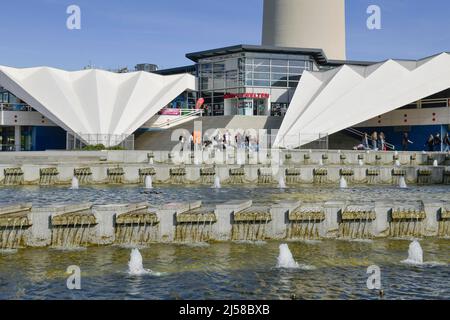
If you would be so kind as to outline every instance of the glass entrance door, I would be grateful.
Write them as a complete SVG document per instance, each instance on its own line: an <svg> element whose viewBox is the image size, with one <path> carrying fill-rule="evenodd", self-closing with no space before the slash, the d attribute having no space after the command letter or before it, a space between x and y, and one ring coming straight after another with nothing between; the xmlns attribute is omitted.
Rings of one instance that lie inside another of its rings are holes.
<svg viewBox="0 0 450 320"><path fill-rule="evenodd" d="M254 104L253 103L253 99L239 99L238 102L238 115L244 115L248 116L249 115L253 115Z"/></svg>
<svg viewBox="0 0 450 320"><path fill-rule="evenodd" d="M266 101L263 99L254 99L253 104L253 115L258 116L263 116L267 115L266 108Z"/></svg>

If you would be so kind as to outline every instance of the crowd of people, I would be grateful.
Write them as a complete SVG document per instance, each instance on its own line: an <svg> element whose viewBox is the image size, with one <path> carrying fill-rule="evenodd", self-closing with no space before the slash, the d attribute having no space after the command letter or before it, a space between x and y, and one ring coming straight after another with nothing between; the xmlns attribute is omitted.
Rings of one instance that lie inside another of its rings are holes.
<svg viewBox="0 0 450 320"><path fill-rule="evenodd" d="M387 151L388 149L385 133L381 132L378 135L378 132L374 131L370 136L366 133L364 133L361 144L356 147L355 148L355 149L360 150L368 150L383 151Z"/></svg>
<svg viewBox="0 0 450 320"><path fill-rule="evenodd" d="M258 152L260 148L260 144L258 134L247 131L237 130L228 130L224 131L216 130L213 134L207 135L202 139L201 134L191 133L189 137L180 136L179 141L183 146L181 151L189 149L194 152L196 146L202 149L212 148L221 150L234 149L241 149ZM381 132L374 131L371 135L364 133L360 144L353 149L357 150L387 151L393 147L387 142L385 134ZM429 152L450 152L450 138L447 132L442 139L440 133L433 135L431 133L424 145ZM402 151L409 151L409 145L415 143L410 140L408 132L403 132L401 141Z"/></svg>
<svg viewBox="0 0 450 320"><path fill-rule="evenodd" d="M431 134L427 140L425 145L427 146L429 152L430 151L440 151L449 152L450 150L450 140L449 133L446 133L446 134L443 139L442 139L440 134L438 133L435 135Z"/></svg>
<svg viewBox="0 0 450 320"><path fill-rule="evenodd" d="M386 141L386 135L382 132L379 133L375 131L370 135L364 132L361 144L353 149L360 150L388 151L388 144ZM434 152L450 152L450 140L449 133L444 134L446 135L442 139L440 133L436 133L435 135L431 134L426 141L424 147L426 147L427 151ZM404 132L401 141L402 151L409 151L409 145L414 144L409 138L409 134L406 132Z"/></svg>
<svg viewBox="0 0 450 320"><path fill-rule="evenodd" d="M260 147L258 135L245 131L238 131L232 133L228 130L221 132L217 129L214 134L209 135L205 134L204 141L193 132L191 134L187 139L183 136L179 136L179 142L183 145L188 145L191 151L194 151L196 146L205 149L212 148L221 150L234 149L243 149L258 152Z"/></svg>

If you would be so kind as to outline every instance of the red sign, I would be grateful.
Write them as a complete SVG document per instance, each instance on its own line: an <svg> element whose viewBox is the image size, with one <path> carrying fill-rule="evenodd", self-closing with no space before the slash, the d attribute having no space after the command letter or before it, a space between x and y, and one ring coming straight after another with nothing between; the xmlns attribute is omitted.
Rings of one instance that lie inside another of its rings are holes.
<svg viewBox="0 0 450 320"><path fill-rule="evenodd" d="M196 104L196 110L202 109L201 108L203 105L205 101L204 98L199 98Z"/></svg>
<svg viewBox="0 0 450 320"><path fill-rule="evenodd" d="M224 99L247 98L254 99L266 99L270 98L270 94L266 93L240 93L238 94L226 94L224 95Z"/></svg>
<svg viewBox="0 0 450 320"><path fill-rule="evenodd" d="M167 108L162 110L161 111L161 115L162 115L179 116L180 114L180 109L177 109Z"/></svg>

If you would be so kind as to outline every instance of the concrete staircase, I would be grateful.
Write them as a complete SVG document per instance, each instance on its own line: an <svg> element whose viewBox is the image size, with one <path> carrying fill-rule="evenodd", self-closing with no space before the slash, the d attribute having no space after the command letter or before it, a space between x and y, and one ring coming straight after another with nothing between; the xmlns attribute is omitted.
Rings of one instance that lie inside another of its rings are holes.
<svg viewBox="0 0 450 320"><path fill-rule="evenodd" d="M175 145L178 144L178 139L181 134L175 134L173 138L176 141L172 141L172 135L175 130L184 130L190 133L194 130L194 121L202 121L202 129L203 133L210 129L267 129L267 130L280 128L283 118L281 117L253 116L218 116L216 117L204 117L195 119L166 130L150 131L138 131L135 135L135 150L172 150Z"/></svg>
<svg viewBox="0 0 450 320"><path fill-rule="evenodd" d="M329 149L332 150L353 150L353 148L361 143L360 139L345 131L341 131L330 136L329 139Z"/></svg>

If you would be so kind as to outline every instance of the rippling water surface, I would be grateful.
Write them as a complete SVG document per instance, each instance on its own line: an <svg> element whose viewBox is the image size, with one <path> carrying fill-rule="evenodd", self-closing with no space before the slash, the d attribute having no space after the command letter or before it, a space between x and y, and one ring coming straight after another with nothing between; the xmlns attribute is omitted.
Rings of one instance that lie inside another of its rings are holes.
<svg viewBox="0 0 450 320"><path fill-rule="evenodd" d="M372 242L352 242L335 240L318 242L289 242L291 251L299 264L313 266L308 269L285 270L276 268L279 243L219 243L197 246L155 244L141 250L145 267L163 274L159 276L148 275L138 277L127 275L127 265L131 249L113 246L89 248L77 251L64 251L52 249L21 249L14 252L0 252L0 299L253 299L289 299L294 296L300 299L379 299L378 295L366 288L368 266L375 264L381 267L383 287L386 299L450 299L450 240L440 239L421 240L425 255L425 262L431 262L421 266L414 266L401 263L407 256L409 241L397 240L376 240ZM271 202L282 199L293 199L307 201L347 200L365 202L382 200L386 201L415 202L419 200L450 201L450 186L415 186L405 190L387 186L357 187L341 190L336 186L308 186L283 190L273 187L225 187L219 190L198 186L157 186L150 195L138 186L95 186L83 187L79 190L70 190L66 187L32 187L0 188L0 205L22 202L31 202L37 206L58 203L92 202L96 204L109 204L147 201L155 205L175 201L202 200L206 203L217 203L235 199L250 199L256 202ZM66 268L71 265L80 265L82 273L82 291L69 291L66 287Z"/></svg>
<svg viewBox="0 0 450 320"><path fill-rule="evenodd" d="M147 248L141 248L144 266L156 272L162 272L162 276L131 276L126 272L131 249L116 247L94 247L78 251L63 251L51 249L26 249L11 253L0 253L0 299L214 299L290 299L294 296L299 299L379 299L378 294L367 289L367 267L374 264L380 266L385 299L450 299L449 240L421 240L425 255L425 266L414 266L401 263L407 256L409 242L398 240L379 240L370 242L326 241L310 243L288 243L296 262L314 267L309 269L276 269L279 243L275 242L253 244L221 243L202 246L170 245L152 245ZM69 291L66 287L66 268L71 265L79 265L82 273L81 291Z"/></svg>
<svg viewBox="0 0 450 320"><path fill-rule="evenodd" d="M221 189L215 189L205 186L188 185L179 187L173 186L158 186L150 193L146 193L142 187L136 186L96 186L82 187L78 190L71 190L67 187L40 187L36 186L24 187L0 188L0 205L22 202L31 202L35 205L45 205L53 203L68 203L91 202L97 204L108 204L138 202L146 201L156 205L169 202L176 202L194 200L202 200L206 203L217 203L229 200L253 200L257 202L267 202L284 199L292 199L306 201L316 201L320 202L332 200L341 200L362 202L379 201L410 201L427 200L450 201L450 185L428 186L414 186L408 189L401 189L391 186L359 186L341 190L336 186L322 186L306 185L293 188L281 189L274 187L248 186L227 186Z"/></svg>

